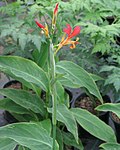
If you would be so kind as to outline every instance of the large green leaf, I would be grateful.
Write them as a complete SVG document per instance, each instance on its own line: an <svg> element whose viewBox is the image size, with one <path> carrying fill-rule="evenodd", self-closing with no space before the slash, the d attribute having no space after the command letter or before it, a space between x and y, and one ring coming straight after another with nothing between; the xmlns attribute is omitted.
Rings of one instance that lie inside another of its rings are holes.
<svg viewBox="0 0 120 150"><path fill-rule="evenodd" d="M44 108L44 104L42 100L37 96L34 94L30 94L32 93L23 90L9 89L0 89L0 94L1 94L9 98L19 105L29 110L31 110L36 113L40 113L40 114L44 115L45 110Z"/></svg>
<svg viewBox="0 0 120 150"><path fill-rule="evenodd" d="M15 113L22 114L29 114L30 112L28 110L21 106L15 103L15 102L8 98L3 98L5 99L0 100L0 109Z"/></svg>
<svg viewBox="0 0 120 150"><path fill-rule="evenodd" d="M120 144L116 143L106 143L99 146L105 150L120 150Z"/></svg>
<svg viewBox="0 0 120 150"><path fill-rule="evenodd" d="M10 139L6 138L0 138L0 150L14 150L17 144L16 142Z"/></svg>
<svg viewBox="0 0 120 150"><path fill-rule="evenodd" d="M111 103L105 103L107 104L99 105L100 106L96 107L96 110L103 111L110 111L114 113L120 118L120 103L113 104Z"/></svg>
<svg viewBox="0 0 120 150"><path fill-rule="evenodd" d="M48 79L45 72L35 63L32 61L21 57L13 56L0 56L0 70L9 75L13 77L17 77L18 79L22 79L27 82L30 83L34 84L40 87L44 90L47 91L48 87Z"/></svg>
<svg viewBox="0 0 120 150"><path fill-rule="evenodd" d="M51 124L50 120L46 120L42 122L26 123L18 123L5 126L0 128L0 134L3 138L7 138L6 137L14 140L20 145L30 148L32 150L53 150L52 146L53 142L52 138L50 136L50 132L49 134L50 129L48 128L51 128ZM58 150L59 149L57 143L56 144L56 150Z"/></svg>
<svg viewBox="0 0 120 150"><path fill-rule="evenodd" d="M56 64L56 72L60 74L64 74L64 76L59 79L60 81L63 85L71 87L71 85L75 87L85 87L90 93L94 95L102 102L103 102L102 98L100 94L96 84L95 85L95 81L92 78L89 73L87 73L84 69L77 65L72 62L68 61L61 61ZM70 85L69 83L70 81Z"/></svg>
<svg viewBox="0 0 120 150"><path fill-rule="evenodd" d="M83 128L96 137L104 141L111 142L116 142L116 138L114 132L111 127L106 124L97 117L86 110L84 109L77 108L73 108L72 107L71 112L73 112L73 114L77 121Z"/></svg>
<svg viewBox="0 0 120 150"><path fill-rule="evenodd" d="M78 138L77 125L76 121L73 115L69 109L63 104L59 104L57 107L57 120L65 124L69 132L71 132L78 143ZM52 110L50 109L47 110L50 112L52 112Z"/></svg>

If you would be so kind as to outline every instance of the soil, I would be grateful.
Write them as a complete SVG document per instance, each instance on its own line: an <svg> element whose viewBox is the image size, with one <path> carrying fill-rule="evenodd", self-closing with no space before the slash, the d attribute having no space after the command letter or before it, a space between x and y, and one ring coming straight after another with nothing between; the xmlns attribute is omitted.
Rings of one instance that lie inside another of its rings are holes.
<svg viewBox="0 0 120 150"><path fill-rule="evenodd" d="M87 110L93 114L97 115L97 112L94 108L101 104L99 100L97 100L94 102L89 98L91 97L85 96L86 97L82 96L80 98L76 100L75 104L75 108L76 107L82 108Z"/></svg>
<svg viewBox="0 0 120 150"><path fill-rule="evenodd" d="M115 113L111 113L113 120L119 124L120 124L120 119Z"/></svg>
<svg viewBox="0 0 120 150"><path fill-rule="evenodd" d="M7 86L5 86L5 88L9 88L20 89L22 88L22 84L21 83L16 81L16 83L14 82Z"/></svg>

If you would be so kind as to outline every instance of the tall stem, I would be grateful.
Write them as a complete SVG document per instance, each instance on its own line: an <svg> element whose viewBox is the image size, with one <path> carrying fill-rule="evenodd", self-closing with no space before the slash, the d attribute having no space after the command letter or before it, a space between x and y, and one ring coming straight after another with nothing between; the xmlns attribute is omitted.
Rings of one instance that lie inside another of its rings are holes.
<svg viewBox="0 0 120 150"><path fill-rule="evenodd" d="M56 86L54 82L55 80L55 59L54 58L53 45L51 41L50 46L50 60L51 74L51 82L52 80L51 85L52 99L53 104L52 115L53 130L53 150L55 150L55 146L56 134L56 122L57 124L56 118L57 106L56 91Z"/></svg>

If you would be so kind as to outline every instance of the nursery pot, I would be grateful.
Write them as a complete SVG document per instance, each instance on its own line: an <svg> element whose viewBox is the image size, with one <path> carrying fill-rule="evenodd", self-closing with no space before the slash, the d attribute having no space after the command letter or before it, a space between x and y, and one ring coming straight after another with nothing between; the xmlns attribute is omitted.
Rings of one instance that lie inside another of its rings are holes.
<svg viewBox="0 0 120 150"><path fill-rule="evenodd" d="M120 118L117 118L119 117L115 114L111 112L110 113L110 117L114 124L116 135L118 144L119 142L120 144Z"/></svg>
<svg viewBox="0 0 120 150"><path fill-rule="evenodd" d="M8 88L21 89L22 88L22 84L18 81L14 80L12 80L8 82L2 87L4 88ZM17 122L17 121L10 112L6 111L4 111L4 116L5 120L9 123L13 123ZM3 97L6 98L6 96Z"/></svg>

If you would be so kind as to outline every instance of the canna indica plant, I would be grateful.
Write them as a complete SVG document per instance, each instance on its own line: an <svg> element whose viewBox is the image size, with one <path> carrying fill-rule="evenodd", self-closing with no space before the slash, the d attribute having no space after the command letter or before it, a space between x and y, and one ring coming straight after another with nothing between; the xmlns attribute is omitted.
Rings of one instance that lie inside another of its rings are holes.
<svg viewBox="0 0 120 150"><path fill-rule="evenodd" d="M108 143L116 143L116 138L112 129L98 118L86 110L79 108L69 108L69 98L64 89L66 87L70 87L74 88L83 87L87 89L90 93L98 98L102 105L103 101L102 98L97 87L93 78L90 74L80 67L72 62L68 61L56 61L58 51L65 45L70 45L70 48L75 48L76 44L79 44L79 39L71 40L80 33L80 27L76 26L72 31L72 28L68 23L66 28L63 30L64 34L59 44L54 44L53 40L56 28L56 24L59 4L57 3L55 8L53 12L53 17L52 22L51 29L49 29L47 24L43 25L36 18L35 20L36 24L42 29L46 37L46 42L47 48L43 51L47 54L44 60L44 67L39 65L32 61L21 57L13 56L0 56L0 70L15 79L19 81L23 84L23 88L21 90L13 89L0 89L1 94L7 97L0 101L0 108L11 112L13 116L17 118L19 122L4 126L5 127L0 127L0 147L4 150L8 149L13 150L18 144L18 150L64 150L66 149L65 145L69 145L81 150L84 148L79 138L78 134L77 124L80 124L83 128L96 137ZM39 95L44 91L45 95L45 98ZM41 56L41 50L40 53Z"/></svg>

